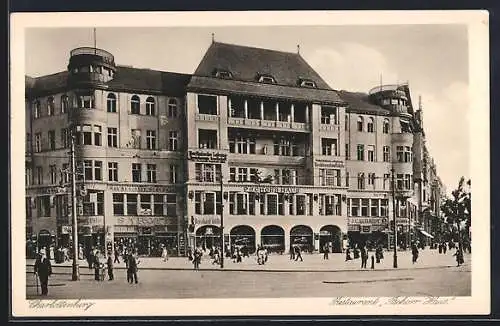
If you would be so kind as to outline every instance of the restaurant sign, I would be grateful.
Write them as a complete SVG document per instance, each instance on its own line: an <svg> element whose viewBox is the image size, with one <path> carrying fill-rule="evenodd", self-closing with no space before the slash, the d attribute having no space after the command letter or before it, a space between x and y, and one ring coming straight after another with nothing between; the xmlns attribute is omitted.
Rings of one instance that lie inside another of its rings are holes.
<svg viewBox="0 0 500 326"><path fill-rule="evenodd" d="M169 220L162 216L118 216L120 217L116 217L116 225L127 225L146 226L163 225L167 224L167 220Z"/></svg>
<svg viewBox="0 0 500 326"><path fill-rule="evenodd" d="M243 189L244 192L248 192L267 193L283 193L294 194L299 192L299 188L298 187L278 186L263 186L259 185L257 186L245 186Z"/></svg>
<svg viewBox="0 0 500 326"><path fill-rule="evenodd" d="M107 188L112 191L124 192L139 193L162 193L175 192L175 188L171 186L146 185L111 185Z"/></svg>
<svg viewBox="0 0 500 326"><path fill-rule="evenodd" d="M188 151L187 155L187 159L189 160L201 162L220 163L224 163L227 159L227 155L223 153L214 152L192 151Z"/></svg>
<svg viewBox="0 0 500 326"><path fill-rule="evenodd" d="M344 166L344 162L342 161L334 160L316 159L315 162L315 166L320 167L326 167L343 168Z"/></svg>
<svg viewBox="0 0 500 326"><path fill-rule="evenodd" d="M357 225L362 224L379 225L383 225L388 223L388 221L386 218L366 217L349 217L348 220L348 224L353 224Z"/></svg>
<svg viewBox="0 0 500 326"><path fill-rule="evenodd" d="M194 223L198 225L202 224L209 225L219 225L221 224L221 220L220 216L198 216L194 217Z"/></svg>

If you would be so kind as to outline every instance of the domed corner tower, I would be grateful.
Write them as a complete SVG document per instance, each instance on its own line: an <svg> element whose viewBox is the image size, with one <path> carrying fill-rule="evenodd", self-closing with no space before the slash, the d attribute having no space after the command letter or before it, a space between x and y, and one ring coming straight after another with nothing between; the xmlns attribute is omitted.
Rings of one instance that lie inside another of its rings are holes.
<svg viewBox="0 0 500 326"><path fill-rule="evenodd" d="M372 102L377 104L391 111L394 115L399 116L404 119L411 119L413 116L409 109L409 100L406 93L405 88L408 86L405 84L395 84L393 85L383 85L372 88L369 93L370 99Z"/></svg>
<svg viewBox="0 0 500 326"><path fill-rule="evenodd" d="M116 66L114 60L114 56L110 53L104 50L92 47L82 47L71 50L69 63L67 67L69 72L68 81L70 84L76 87L94 87L98 86L102 87L106 87L106 83L113 79L113 77L116 71Z"/></svg>

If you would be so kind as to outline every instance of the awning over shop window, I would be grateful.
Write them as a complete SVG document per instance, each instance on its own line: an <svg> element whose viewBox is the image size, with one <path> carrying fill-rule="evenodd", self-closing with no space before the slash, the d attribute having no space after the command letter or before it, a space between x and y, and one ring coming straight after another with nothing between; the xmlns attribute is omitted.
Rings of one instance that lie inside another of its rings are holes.
<svg viewBox="0 0 500 326"><path fill-rule="evenodd" d="M434 238L434 236L430 234L423 230L419 230L422 234L430 238Z"/></svg>

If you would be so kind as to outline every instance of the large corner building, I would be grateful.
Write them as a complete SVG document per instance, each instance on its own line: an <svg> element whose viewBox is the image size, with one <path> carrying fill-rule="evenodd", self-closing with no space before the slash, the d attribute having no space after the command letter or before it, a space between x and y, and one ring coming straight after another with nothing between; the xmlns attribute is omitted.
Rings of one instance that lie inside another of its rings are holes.
<svg viewBox="0 0 500 326"><path fill-rule="evenodd" d="M432 222L439 214L441 183L425 144L422 108L412 102L408 85L378 85L367 93L337 91L331 88L299 54L213 42L193 75L117 66L111 53L96 48L79 48L72 51L66 71L35 78L26 77L26 230L28 243L71 245L71 213L69 144L73 133L77 165L79 242L86 248L123 243L136 246L142 255L158 255L160 244L165 244L173 253L183 255L188 247L219 245L223 232L226 243L251 248L262 245L275 252L287 252L293 243L314 252L328 243L335 252L341 252L347 244L391 244L392 216L394 210L401 248L413 241L429 242L434 231Z"/></svg>

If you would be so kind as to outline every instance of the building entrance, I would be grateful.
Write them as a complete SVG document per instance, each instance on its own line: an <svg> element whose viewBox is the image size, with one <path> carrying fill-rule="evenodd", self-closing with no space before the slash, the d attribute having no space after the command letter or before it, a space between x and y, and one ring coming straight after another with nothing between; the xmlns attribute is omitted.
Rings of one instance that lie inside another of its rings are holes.
<svg viewBox="0 0 500 326"><path fill-rule="evenodd" d="M331 249L333 253L342 253L342 233L339 227L335 225L327 225L320 228L319 243L319 250L323 250L326 243Z"/></svg>
<svg viewBox="0 0 500 326"><path fill-rule="evenodd" d="M196 246L201 246L205 250L214 247L219 247L221 244L221 232L219 227L211 225L207 225L199 228L196 232Z"/></svg>

